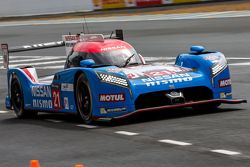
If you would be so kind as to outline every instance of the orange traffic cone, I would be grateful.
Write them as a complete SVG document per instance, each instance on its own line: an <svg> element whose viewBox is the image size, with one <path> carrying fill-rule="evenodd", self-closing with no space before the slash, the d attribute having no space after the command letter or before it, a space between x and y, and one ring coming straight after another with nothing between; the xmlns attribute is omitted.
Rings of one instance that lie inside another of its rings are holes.
<svg viewBox="0 0 250 167"><path fill-rule="evenodd" d="M30 163L30 167L40 167L40 164L38 160L31 160Z"/></svg>
<svg viewBox="0 0 250 167"><path fill-rule="evenodd" d="M76 164L75 167L84 167L84 165L82 164Z"/></svg>

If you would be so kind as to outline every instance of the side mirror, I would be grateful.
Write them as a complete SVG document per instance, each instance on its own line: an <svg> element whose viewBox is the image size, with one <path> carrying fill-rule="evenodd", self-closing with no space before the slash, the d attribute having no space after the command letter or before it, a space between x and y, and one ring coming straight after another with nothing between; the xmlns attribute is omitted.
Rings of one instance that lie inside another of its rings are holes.
<svg viewBox="0 0 250 167"><path fill-rule="evenodd" d="M198 46L192 46L190 49L191 52L200 53L201 53L206 49L202 46L196 45Z"/></svg>
<svg viewBox="0 0 250 167"><path fill-rule="evenodd" d="M92 59L84 59L86 60L81 60L80 62L80 66L83 67L88 67L86 68L92 67L95 63L96 62Z"/></svg>

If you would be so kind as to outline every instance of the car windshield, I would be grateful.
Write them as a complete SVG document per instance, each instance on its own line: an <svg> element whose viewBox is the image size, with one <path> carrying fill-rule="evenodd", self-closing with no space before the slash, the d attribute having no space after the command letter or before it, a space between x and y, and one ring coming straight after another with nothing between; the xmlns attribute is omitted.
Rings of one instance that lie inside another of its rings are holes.
<svg viewBox="0 0 250 167"><path fill-rule="evenodd" d="M96 63L97 64L112 65L121 67L125 65L128 58L134 55L130 60L128 64L129 65L138 64L142 64L141 60L138 55L134 49L124 49L120 50L114 50L106 52L96 53L91 53L91 56L92 58Z"/></svg>
<svg viewBox="0 0 250 167"><path fill-rule="evenodd" d="M68 58L67 67L73 67L80 66L80 61L83 60L88 59L92 59L95 61L96 65L112 65L120 67L138 64L142 64L142 62L136 51L132 48L133 49L126 49L114 50L105 52L95 53L77 52L73 52ZM126 62L126 61L128 61L127 65ZM129 62L128 60L129 58Z"/></svg>

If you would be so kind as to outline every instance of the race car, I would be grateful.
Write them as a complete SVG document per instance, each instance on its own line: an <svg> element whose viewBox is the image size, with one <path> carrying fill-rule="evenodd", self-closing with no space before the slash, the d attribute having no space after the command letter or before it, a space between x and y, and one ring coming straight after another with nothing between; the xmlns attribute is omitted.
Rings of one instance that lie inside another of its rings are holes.
<svg viewBox="0 0 250 167"><path fill-rule="evenodd" d="M7 72L8 84L8 94L6 98L6 108L14 110L17 117L22 118L33 116L42 111L56 113L74 113L79 114L84 122L88 124L95 120L109 121L113 119L125 118L136 113L150 111L157 114L156 110L162 110L167 111L174 108L185 107L190 107L202 109L209 109L213 110L223 103L233 104L246 103L247 101L243 99L232 99L232 92L229 68L224 55L220 52L206 51L204 47L200 46L192 46L190 52L178 55L175 64L171 65L161 65L147 64L142 56L128 43L123 40L123 34L122 30L117 30L115 38L111 36L107 38L101 34L87 34L67 35L63 36L63 41L54 42L16 47L8 49L7 44L2 44L2 48L6 67L8 68L8 53L62 46L66 47L67 58L65 62L65 69L55 73L53 79L50 83L43 83L37 75L35 68L31 66L16 68L9 68Z"/></svg>

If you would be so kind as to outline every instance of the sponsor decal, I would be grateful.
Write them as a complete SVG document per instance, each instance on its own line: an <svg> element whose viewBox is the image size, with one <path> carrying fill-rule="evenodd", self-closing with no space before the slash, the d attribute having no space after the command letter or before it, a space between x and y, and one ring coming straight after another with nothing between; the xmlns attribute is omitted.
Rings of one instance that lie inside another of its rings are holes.
<svg viewBox="0 0 250 167"><path fill-rule="evenodd" d="M125 94L121 93L119 94L100 94L99 97L99 101L102 102L116 102L125 101Z"/></svg>
<svg viewBox="0 0 250 167"><path fill-rule="evenodd" d="M73 84L63 83L61 85L61 91L68 91L73 92L74 87Z"/></svg>
<svg viewBox="0 0 250 167"><path fill-rule="evenodd" d="M101 50L102 52L114 50L122 49L126 49L126 46L120 45L121 46L116 46L101 48Z"/></svg>
<svg viewBox="0 0 250 167"><path fill-rule="evenodd" d="M118 8L122 8L126 7L125 2L125 0L102 0L102 8L105 9Z"/></svg>
<svg viewBox="0 0 250 167"><path fill-rule="evenodd" d="M101 114L105 114L113 112L123 112L127 110L127 108L123 107L121 108L100 108L100 112Z"/></svg>
<svg viewBox="0 0 250 167"><path fill-rule="evenodd" d="M123 69L117 68L112 68L108 69L108 72L123 72L128 78L129 79L135 79L150 78L154 77L167 76L175 74L181 74L187 72L192 72L193 70L194 69L180 67L174 66L169 66L163 67L162 65L159 69L158 65L157 67L150 65L146 65L142 66L138 66L122 68Z"/></svg>
<svg viewBox="0 0 250 167"><path fill-rule="evenodd" d="M64 97L64 107L65 109L69 109L69 104L68 97Z"/></svg>
<svg viewBox="0 0 250 167"><path fill-rule="evenodd" d="M66 41L76 41L80 40L80 35L64 35L65 42Z"/></svg>
<svg viewBox="0 0 250 167"><path fill-rule="evenodd" d="M231 86L231 79L229 78L230 79L225 79L219 80L219 87L221 88Z"/></svg>
<svg viewBox="0 0 250 167"><path fill-rule="evenodd" d="M100 108L100 113L102 114L106 114L107 112L105 108Z"/></svg>
<svg viewBox="0 0 250 167"><path fill-rule="evenodd" d="M35 108L39 108L52 109L52 100L47 100L37 99L33 99L33 107Z"/></svg>
<svg viewBox="0 0 250 167"><path fill-rule="evenodd" d="M225 92L221 92L220 95L221 100L222 99L226 98L226 96Z"/></svg>
<svg viewBox="0 0 250 167"><path fill-rule="evenodd" d="M206 55L208 56L204 57L204 60L214 61L219 59L219 56L215 55Z"/></svg>
<svg viewBox="0 0 250 167"><path fill-rule="evenodd" d="M138 75L134 73L135 74L131 73L128 73L127 75L128 79L132 79L140 77Z"/></svg>
<svg viewBox="0 0 250 167"><path fill-rule="evenodd" d="M148 78L162 76L170 75L174 74L178 74L187 72L191 72L193 70L191 69L178 67L174 66L160 67L160 70L159 68L154 66L149 65L147 66L142 66L138 67L138 66L123 68L125 69L109 69L108 72L124 72L130 80L131 79L135 79Z"/></svg>
<svg viewBox="0 0 250 167"><path fill-rule="evenodd" d="M167 75L176 74L176 71L164 70L159 70L161 71L156 71L144 72L144 75L150 77L162 76ZM179 72L181 72L180 70Z"/></svg>
<svg viewBox="0 0 250 167"><path fill-rule="evenodd" d="M59 110L57 109L61 109L61 104L60 95L60 91L56 89L53 89L52 91L53 99L53 103L54 109Z"/></svg>
<svg viewBox="0 0 250 167"><path fill-rule="evenodd" d="M50 86L32 86L32 96L35 97L51 97L49 98L53 97L51 95L51 90Z"/></svg>
<svg viewBox="0 0 250 167"><path fill-rule="evenodd" d="M149 78L141 79L146 85L146 86L150 87L151 86L156 86L170 84L185 82L188 82L193 80L193 78L187 73L183 73L185 74L175 74L163 76L153 77Z"/></svg>

